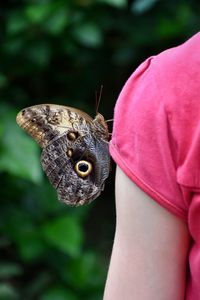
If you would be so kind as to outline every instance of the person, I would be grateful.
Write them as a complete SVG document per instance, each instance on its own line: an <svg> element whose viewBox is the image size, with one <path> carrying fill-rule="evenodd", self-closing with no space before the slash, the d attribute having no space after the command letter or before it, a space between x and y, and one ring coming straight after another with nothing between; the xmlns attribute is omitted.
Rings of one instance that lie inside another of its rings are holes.
<svg viewBox="0 0 200 300"><path fill-rule="evenodd" d="M127 81L120 94L115 108L113 134L110 144L110 153L117 165L116 176L116 229L112 253L104 295L104 300L156 300L200 300L200 33L198 33L182 44L149 58L140 65Z"/></svg>

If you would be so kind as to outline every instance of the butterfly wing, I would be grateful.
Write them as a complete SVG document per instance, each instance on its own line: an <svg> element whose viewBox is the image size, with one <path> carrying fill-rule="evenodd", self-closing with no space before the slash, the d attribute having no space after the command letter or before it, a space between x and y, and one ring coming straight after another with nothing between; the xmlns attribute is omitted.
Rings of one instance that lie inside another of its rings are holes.
<svg viewBox="0 0 200 300"><path fill-rule="evenodd" d="M80 205L91 202L100 194L104 187L104 183L109 174L110 164L110 159L107 140L108 138L107 126L102 116L99 116L93 120L89 115L77 109L65 106L50 104L43 104L30 107L23 110L17 115L17 123L35 139L43 149L41 157L41 164L50 182L57 191L60 200L72 206Z"/></svg>
<svg viewBox="0 0 200 300"><path fill-rule="evenodd" d="M91 202L93 200L100 194L104 187L104 183L109 174L109 170L110 160L108 150L108 145L105 141L100 142L90 134L79 138L71 145L67 139L67 135L66 134L54 140L46 147L42 150L41 161L42 167L51 183L57 191L60 200L71 206L76 206ZM89 162L92 166L91 172L87 176L81 177L76 170L76 165L81 161ZM71 152L70 158L67 154L70 146Z"/></svg>
<svg viewBox="0 0 200 300"><path fill-rule="evenodd" d="M49 141L58 136L70 130L78 131L81 128L87 129L86 124L92 123L92 118L87 114L75 108L70 107L66 106L51 104L41 104L26 108L19 112L16 118L18 125L25 130L28 134L32 136L35 140L42 148L48 145ZM80 130L80 134L84 134L84 132Z"/></svg>

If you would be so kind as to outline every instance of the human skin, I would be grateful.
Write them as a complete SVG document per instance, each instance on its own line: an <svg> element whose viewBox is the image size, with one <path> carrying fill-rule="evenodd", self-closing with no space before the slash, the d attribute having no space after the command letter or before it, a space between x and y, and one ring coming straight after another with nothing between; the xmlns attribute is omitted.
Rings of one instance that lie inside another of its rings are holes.
<svg viewBox="0 0 200 300"><path fill-rule="evenodd" d="M153 200L131 181L123 172L119 167L117 167L116 176L116 231L108 275L103 300L153 300L157 299L162 300L183 300L185 295L186 273L188 258L187 257L190 239L187 226L185 222L168 211Z"/></svg>

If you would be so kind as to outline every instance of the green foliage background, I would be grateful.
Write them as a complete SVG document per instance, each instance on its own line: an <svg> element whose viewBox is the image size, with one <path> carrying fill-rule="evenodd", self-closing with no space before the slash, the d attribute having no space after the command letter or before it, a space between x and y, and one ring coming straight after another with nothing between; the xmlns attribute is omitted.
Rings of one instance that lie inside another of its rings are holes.
<svg viewBox="0 0 200 300"><path fill-rule="evenodd" d="M31 105L41 103L56 103L78 107L92 115L95 115L95 93L103 85L103 94L99 110L107 119L112 118L114 105L120 90L128 77L138 64L148 56L180 43L200 29L200 2L196 0L187 1L181 0L137 0L133 1L117 0L22 0L1 1L0 8L1 25L0 33L0 187L0 300L28 299L51 300L101 300L113 239L115 221L114 202L114 173L110 176L104 193L91 205L75 209L69 208L58 202L54 191L41 171L40 162L40 148L15 124L15 117L18 110Z"/></svg>

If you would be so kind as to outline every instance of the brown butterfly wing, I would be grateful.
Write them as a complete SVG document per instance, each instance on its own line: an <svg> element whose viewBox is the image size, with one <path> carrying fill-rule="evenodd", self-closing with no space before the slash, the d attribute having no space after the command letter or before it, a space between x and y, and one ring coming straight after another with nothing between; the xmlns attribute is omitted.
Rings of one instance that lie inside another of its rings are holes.
<svg viewBox="0 0 200 300"><path fill-rule="evenodd" d="M105 180L109 176L110 160L108 148L108 131L107 126L102 115L98 114L94 120L87 114L75 108L51 104L43 104L30 107L23 110L17 115L17 123L35 139L43 149L41 157L42 166L49 180L57 191L59 199L70 205L81 205L85 203L89 203L97 197L103 189ZM77 172L77 165L83 169ZM85 168L90 167L89 171Z"/></svg>
<svg viewBox="0 0 200 300"><path fill-rule="evenodd" d="M84 126L84 130L90 129L86 124L92 123L93 119L87 114L77 109L66 106L51 104L40 104L42 105L37 105L26 108L19 112L16 118L16 120L19 126L24 129L27 133L31 135L42 148L48 145L49 141L55 137L64 133L70 130L80 131L80 135L85 134L82 129Z"/></svg>
<svg viewBox="0 0 200 300"><path fill-rule="evenodd" d="M104 188L104 183L109 174L110 159L108 153L108 144L104 142L99 142L96 138L91 135L87 135L79 138L71 145L67 141L67 137L66 134L52 141L48 146L44 148L41 157L42 166L49 180L56 190L57 190L59 199L69 205L74 206L85 204L90 202L96 198ZM75 171L75 166L79 160L89 161L92 165L92 171L87 177L81 178ZM72 151L72 157L67 157L67 153L69 146Z"/></svg>

